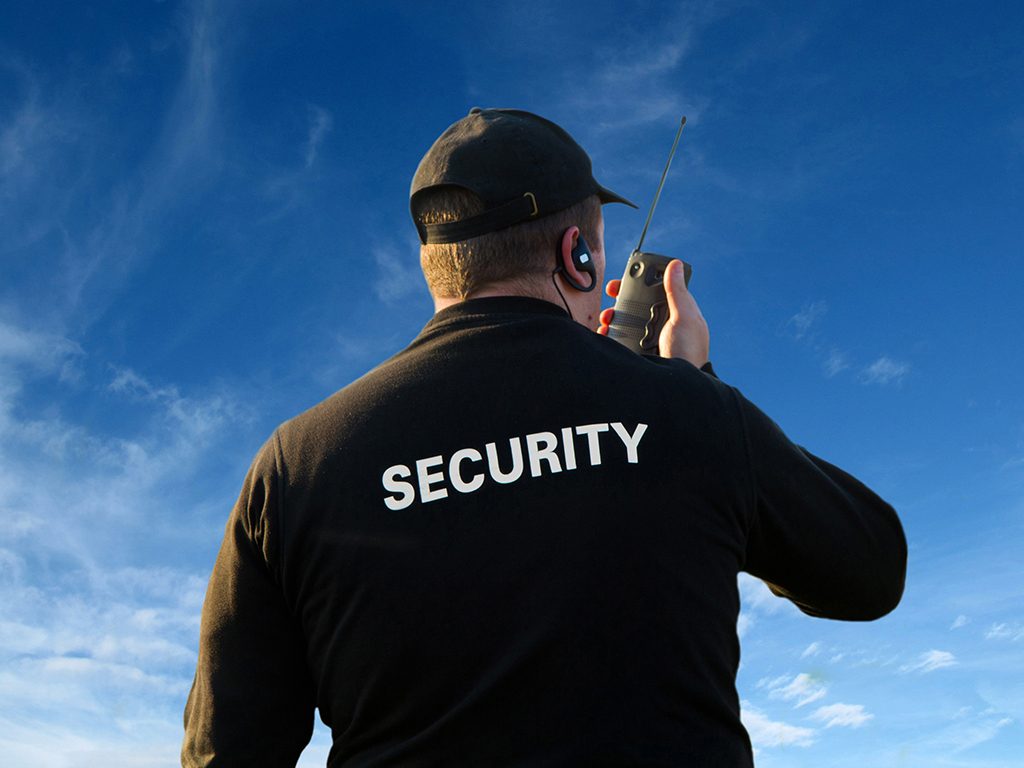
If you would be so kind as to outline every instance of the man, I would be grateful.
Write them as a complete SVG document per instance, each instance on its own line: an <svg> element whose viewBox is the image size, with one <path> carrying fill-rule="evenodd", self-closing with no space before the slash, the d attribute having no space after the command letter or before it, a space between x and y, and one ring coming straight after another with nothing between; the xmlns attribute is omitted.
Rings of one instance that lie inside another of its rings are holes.
<svg viewBox="0 0 1024 768"><path fill-rule="evenodd" d="M644 357L592 330L603 316L597 291L605 269L601 202L628 202L595 182L587 154L559 126L524 111L474 109L435 141L412 181L411 207L421 239L421 262L438 311L409 347L322 403L280 427L257 455L231 517L204 604L198 670L185 712L184 766L292 766L311 735L314 707L334 734L329 766L751 766L751 746L740 720L735 678L739 657L737 572L746 569L813 616L871 620L892 610L902 595L907 550L894 510L850 475L799 448L736 390L717 380L707 363L708 330L675 262L665 281L672 316L660 339L663 358Z"/></svg>

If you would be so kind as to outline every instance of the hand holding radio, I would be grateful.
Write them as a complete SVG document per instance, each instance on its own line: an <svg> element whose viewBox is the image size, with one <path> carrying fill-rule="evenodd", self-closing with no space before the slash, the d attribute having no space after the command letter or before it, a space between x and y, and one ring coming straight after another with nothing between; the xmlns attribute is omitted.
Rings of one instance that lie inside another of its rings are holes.
<svg viewBox="0 0 1024 768"><path fill-rule="evenodd" d="M664 286L663 298L652 305L663 304L665 308L665 316L657 338L657 343L644 351L664 357L672 357L684 359L699 368L709 361L709 329L696 301L688 290L686 275L686 263L676 259L669 262L658 282ZM606 308L600 315L601 326L597 330L599 334L608 335L613 324L616 312L615 308ZM606 292L610 297L618 299L622 290L622 280L613 279L606 285Z"/></svg>

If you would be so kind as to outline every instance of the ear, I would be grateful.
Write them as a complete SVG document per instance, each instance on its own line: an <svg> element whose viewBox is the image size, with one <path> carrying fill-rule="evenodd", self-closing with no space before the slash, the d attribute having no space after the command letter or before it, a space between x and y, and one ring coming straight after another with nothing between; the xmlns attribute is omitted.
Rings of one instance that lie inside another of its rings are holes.
<svg viewBox="0 0 1024 768"><path fill-rule="evenodd" d="M560 244L556 266L553 274L559 273L565 282L575 290L586 293L592 291L597 285L598 277L593 257L590 252L590 247L583 238L577 226L573 226L565 231Z"/></svg>
<svg viewBox="0 0 1024 768"><path fill-rule="evenodd" d="M580 230L578 226L573 225L565 230L562 236L559 249L559 258L556 265L559 271L566 275L577 282L585 281L585 277L576 267L572 258L572 253L578 242L580 235Z"/></svg>

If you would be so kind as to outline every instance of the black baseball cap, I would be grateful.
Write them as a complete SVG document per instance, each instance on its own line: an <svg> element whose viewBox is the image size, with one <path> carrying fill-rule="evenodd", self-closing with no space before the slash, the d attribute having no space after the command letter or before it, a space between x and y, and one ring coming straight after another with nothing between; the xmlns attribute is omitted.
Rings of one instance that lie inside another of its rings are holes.
<svg viewBox="0 0 1024 768"><path fill-rule="evenodd" d="M567 132L554 123L530 112L510 109L483 109L474 107L469 114L449 127L436 141L420 162L411 184L410 207L422 243L449 243L461 241L560 211L595 193L603 203L618 202L637 207L633 203L599 184L594 178L590 157ZM459 221L424 225L418 221L417 196L422 192L442 186L458 186L475 194L484 202L485 212Z"/></svg>

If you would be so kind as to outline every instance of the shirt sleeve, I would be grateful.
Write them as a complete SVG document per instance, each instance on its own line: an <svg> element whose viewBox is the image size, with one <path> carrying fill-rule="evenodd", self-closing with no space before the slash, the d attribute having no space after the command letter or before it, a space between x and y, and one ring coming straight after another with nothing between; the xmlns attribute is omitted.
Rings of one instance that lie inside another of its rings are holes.
<svg viewBox="0 0 1024 768"><path fill-rule="evenodd" d="M185 768L204 766L250 766L272 768L294 765L312 735L315 695L305 660L304 642L297 620L286 604L280 586L279 531L282 477L279 447L276 433L257 454L227 524L224 538L211 575L202 612L197 670L184 712L185 733L180 761Z"/></svg>
<svg viewBox="0 0 1024 768"><path fill-rule="evenodd" d="M904 531L894 509L855 477L791 442L770 418L737 393L746 429L753 488L754 511L748 536L745 571L764 580L775 594L787 598L808 615L834 619L865 620L877 619L894 609L901 599L905 583L907 547Z"/></svg>

